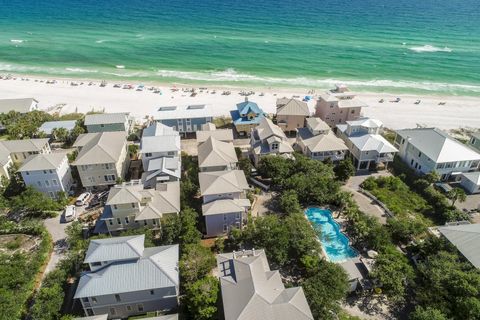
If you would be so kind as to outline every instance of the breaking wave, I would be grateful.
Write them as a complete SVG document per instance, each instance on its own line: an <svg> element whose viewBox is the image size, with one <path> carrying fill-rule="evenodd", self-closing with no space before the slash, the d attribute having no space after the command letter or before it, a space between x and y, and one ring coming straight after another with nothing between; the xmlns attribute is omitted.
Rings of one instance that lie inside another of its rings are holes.
<svg viewBox="0 0 480 320"><path fill-rule="evenodd" d="M430 45L426 45L422 46L410 47L409 50L416 52L450 52L454 51L450 48L446 47L441 48Z"/></svg>

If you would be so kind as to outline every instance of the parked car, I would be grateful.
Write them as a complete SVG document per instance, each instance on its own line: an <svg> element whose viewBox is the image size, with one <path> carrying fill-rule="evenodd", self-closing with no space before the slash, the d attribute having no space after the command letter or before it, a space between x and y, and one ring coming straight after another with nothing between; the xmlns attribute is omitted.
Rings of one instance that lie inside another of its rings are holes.
<svg viewBox="0 0 480 320"><path fill-rule="evenodd" d="M91 193L89 192L84 192L86 193L82 193L77 199L75 203L76 206L82 206L86 204L91 195Z"/></svg>
<svg viewBox="0 0 480 320"><path fill-rule="evenodd" d="M65 221L68 222L75 220L76 216L76 207L73 205L69 205L65 208L64 215Z"/></svg>

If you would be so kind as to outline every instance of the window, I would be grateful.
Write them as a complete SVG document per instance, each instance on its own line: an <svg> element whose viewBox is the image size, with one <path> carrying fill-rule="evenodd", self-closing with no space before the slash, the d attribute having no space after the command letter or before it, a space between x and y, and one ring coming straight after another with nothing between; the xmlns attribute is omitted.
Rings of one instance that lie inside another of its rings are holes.
<svg viewBox="0 0 480 320"><path fill-rule="evenodd" d="M53 178L52 183L54 186L58 186L58 182L55 178L54 180Z"/></svg>
<svg viewBox="0 0 480 320"><path fill-rule="evenodd" d="M147 220L144 220L144 226L147 226Z"/></svg>
<svg viewBox="0 0 480 320"><path fill-rule="evenodd" d="M113 206L116 211L118 208L118 207L115 203Z"/></svg>
<svg viewBox="0 0 480 320"><path fill-rule="evenodd" d="M47 187L51 185L50 184L48 180L45 180L45 184Z"/></svg>
<svg viewBox="0 0 480 320"><path fill-rule="evenodd" d="M42 171L44 172L42 173L47 174L47 171L45 170Z"/></svg>
<svg viewBox="0 0 480 320"><path fill-rule="evenodd" d="M144 307L143 304L138 304L137 307L139 312L143 312L144 311Z"/></svg>
<svg viewBox="0 0 480 320"><path fill-rule="evenodd" d="M235 217L238 221L241 217L241 213L236 213L235 216Z"/></svg>
<svg viewBox="0 0 480 320"><path fill-rule="evenodd" d="M52 174L54 172L51 170L49 170L49 173Z"/></svg>
<svg viewBox="0 0 480 320"><path fill-rule="evenodd" d="M272 151L273 150L277 150L278 148L278 143L272 143L271 146Z"/></svg>
<svg viewBox="0 0 480 320"><path fill-rule="evenodd" d="M133 203L131 204L132 208L135 208L135 203Z"/></svg>
<svg viewBox="0 0 480 320"><path fill-rule="evenodd" d="M132 311L132 307L129 305L127 305L126 308L127 311Z"/></svg>
<svg viewBox="0 0 480 320"><path fill-rule="evenodd" d="M109 219L108 222L109 220L109 225L113 225L113 219Z"/></svg>
<svg viewBox="0 0 480 320"><path fill-rule="evenodd" d="M42 185L41 181L37 181L37 184L40 188Z"/></svg>
<svg viewBox="0 0 480 320"><path fill-rule="evenodd" d="M104 124L100 124L100 127L104 128L102 127L106 126Z"/></svg>
<svg viewBox="0 0 480 320"><path fill-rule="evenodd" d="M225 213L223 216L224 219L222 220L226 221L227 220L227 216Z"/></svg>
<svg viewBox="0 0 480 320"><path fill-rule="evenodd" d="M157 223L156 219L152 219L152 224L154 225L158 224Z"/></svg>
<svg viewBox="0 0 480 320"><path fill-rule="evenodd" d="M129 224L129 217L125 217L125 223L128 224Z"/></svg>
<svg viewBox="0 0 480 320"><path fill-rule="evenodd" d="M54 192L50 191L49 190L49 195L52 199L56 197L55 196Z"/></svg>
<svg viewBox="0 0 480 320"><path fill-rule="evenodd" d="M413 165L414 161L414 159L412 159L410 164Z"/></svg>
<svg viewBox="0 0 480 320"><path fill-rule="evenodd" d="M117 224L121 225L121 219L119 218L117 218Z"/></svg>
<svg viewBox="0 0 480 320"><path fill-rule="evenodd" d="M86 309L87 316L93 316L94 314L93 315L93 310L91 309Z"/></svg>
<svg viewBox="0 0 480 320"><path fill-rule="evenodd" d="M175 153L176 152L170 151L168 153L169 156L173 156Z"/></svg>
<svg viewBox="0 0 480 320"><path fill-rule="evenodd" d="M421 152L419 152L418 155L418 157L421 157Z"/></svg>
<svg viewBox="0 0 480 320"><path fill-rule="evenodd" d="M114 308L110 308L110 315L116 315L116 309Z"/></svg>
<svg viewBox="0 0 480 320"><path fill-rule="evenodd" d="M88 297L84 297L83 299L82 297L82 301L86 303L90 302L89 301L89 298Z"/></svg>
<svg viewBox="0 0 480 320"><path fill-rule="evenodd" d="M146 153L145 156L147 157L151 157L152 155L152 153Z"/></svg>
<svg viewBox="0 0 480 320"><path fill-rule="evenodd" d="M153 295L154 295L154 290L150 290L150 294Z"/></svg>
<svg viewBox="0 0 480 320"><path fill-rule="evenodd" d="M97 303L97 299L94 297L91 298L93 303L96 304Z"/></svg>
<svg viewBox="0 0 480 320"><path fill-rule="evenodd" d="M227 224L224 224L223 227L223 232L227 232L228 231L228 227Z"/></svg>
<svg viewBox="0 0 480 320"><path fill-rule="evenodd" d="M121 298L120 298L119 294L115 294L116 303L117 302L121 302Z"/></svg>
<svg viewBox="0 0 480 320"><path fill-rule="evenodd" d="M351 110L351 114L354 114L355 112L355 110Z"/></svg>
<svg viewBox="0 0 480 320"><path fill-rule="evenodd" d="M25 175L29 175L29 172L28 171L24 172L27 174Z"/></svg>

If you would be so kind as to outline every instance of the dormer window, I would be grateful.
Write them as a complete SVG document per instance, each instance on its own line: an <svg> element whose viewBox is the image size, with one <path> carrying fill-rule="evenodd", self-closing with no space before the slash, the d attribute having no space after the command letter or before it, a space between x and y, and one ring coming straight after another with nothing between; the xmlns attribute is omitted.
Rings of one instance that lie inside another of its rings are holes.
<svg viewBox="0 0 480 320"><path fill-rule="evenodd" d="M273 150L277 150L279 147L278 143L272 143L271 146L272 151Z"/></svg>

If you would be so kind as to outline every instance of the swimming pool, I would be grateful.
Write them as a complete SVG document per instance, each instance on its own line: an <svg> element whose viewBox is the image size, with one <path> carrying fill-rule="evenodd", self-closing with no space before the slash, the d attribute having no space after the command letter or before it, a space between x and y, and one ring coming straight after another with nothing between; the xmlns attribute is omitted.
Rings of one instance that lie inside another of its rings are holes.
<svg viewBox="0 0 480 320"><path fill-rule="evenodd" d="M342 262L351 258L358 256L358 252L349 245L349 240L346 235L341 232L338 224L332 217L330 210L313 207L306 209L305 213L309 221L311 222L315 229L319 227L321 235L320 240L322 246L325 251L329 261L334 262Z"/></svg>

